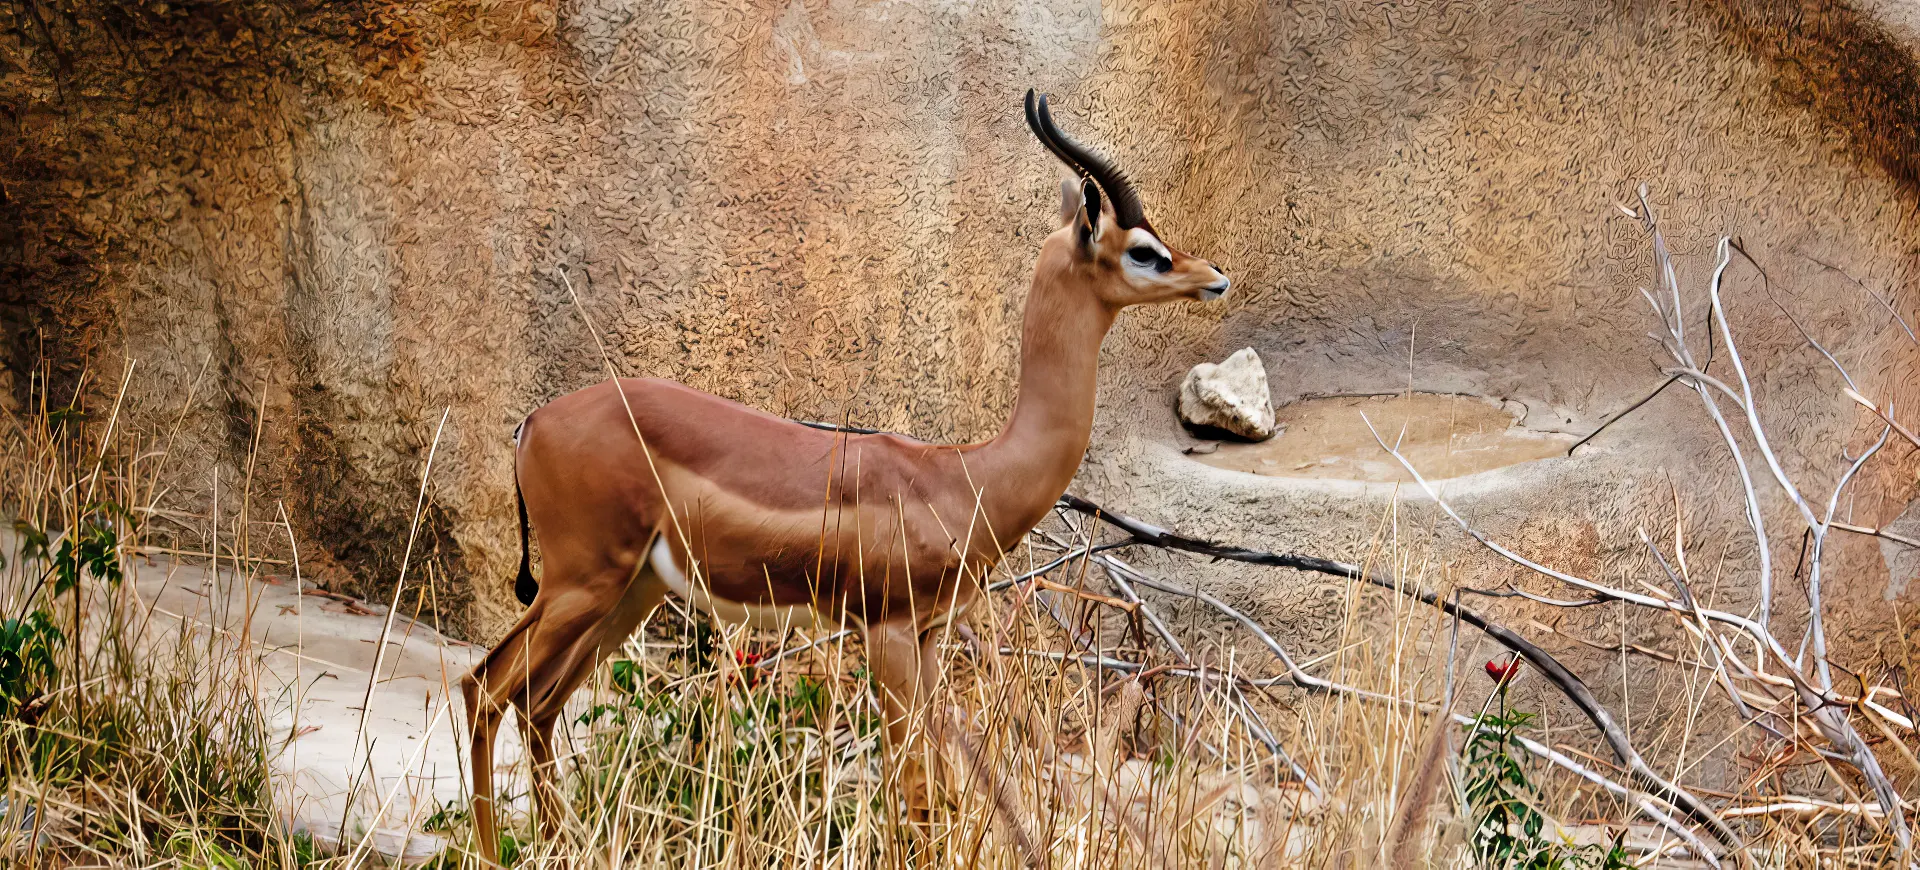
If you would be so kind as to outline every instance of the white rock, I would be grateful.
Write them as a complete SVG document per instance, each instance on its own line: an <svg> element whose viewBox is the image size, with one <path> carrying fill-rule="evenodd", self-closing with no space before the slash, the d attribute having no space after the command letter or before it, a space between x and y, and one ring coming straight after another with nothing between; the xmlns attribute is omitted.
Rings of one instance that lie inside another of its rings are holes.
<svg viewBox="0 0 1920 870"><path fill-rule="evenodd" d="M1191 369L1181 387L1178 403L1179 416L1187 425L1217 428L1254 441L1265 440L1274 434L1275 417L1264 366L1256 351L1249 347L1236 352L1220 364L1202 363Z"/></svg>

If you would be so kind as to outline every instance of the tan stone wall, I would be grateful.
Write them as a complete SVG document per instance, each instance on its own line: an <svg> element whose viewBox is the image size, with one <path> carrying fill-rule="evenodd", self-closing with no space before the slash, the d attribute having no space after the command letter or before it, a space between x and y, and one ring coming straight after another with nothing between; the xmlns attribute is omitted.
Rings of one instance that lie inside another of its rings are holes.
<svg viewBox="0 0 1920 870"><path fill-rule="evenodd" d="M16 374L45 346L68 384L85 361L97 380L138 359L130 408L147 425L170 423L192 389L170 505L192 511L243 475L258 408L265 412L258 486L287 502L315 560L354 589L389 585L435 423L450 409L431 484L430 544L450 571L451 615L485 638L514 615L510 430L534 406L605 375L582 314L598 324L622 373L666 376L773 411L958 439L988 436L1010 403L1020 307L1037 242L1049 230L1057 170L1024 132L1017 104L1028 85L1053 92L1064 125L1123 161L1170 241L1228 267L1238 288L1227 302L1130 313L1108 343L1100 432L1081 486L1143 514L1236 540L1349 556L1364 550L1388 497L1195 478L1173 459L1172 392L1185 368L1251 344L1265 357L1278 398L1419 388L1517 399L1534 427L1583 432L1657 383L1639 286L1650 279L1644 234L1615 208L1646 182L1695 283L1718 234L1736 234L1768 273L1736 265L1727 292L1780 443L1815 481L1832 479L1840 444L1859 445L1860 421L1780 311L1791 310L1876 394L1910 400L1915 348L1859 286L1894 297L1911 320L1916 234L1897 95L1913 64L1868 18L1830 10L1810 28L1753 5L1272 2L598 2L393 5L314 11L287 4L104 8L38 26L12 12L4 95L18 146L7 157L7 320ZM1632 529L1672 512L1666 477L1679 472L1699 496L1684 509L1708 532L1735 529L1720 457L1687 397L1667 396L1604 436L1588 454L1465 494L1486 521L1552 545L1560 515L1598 568L1633 564ZM1795 63L1850 40L1884 50L1870 74L1810 85ZM1863 544L1838 556L1853 568L1842 594L1868 625L1887 581L1877 549ZM1857 502L1862 523L1899 514L1912 477L1902 451Z"/></svg>

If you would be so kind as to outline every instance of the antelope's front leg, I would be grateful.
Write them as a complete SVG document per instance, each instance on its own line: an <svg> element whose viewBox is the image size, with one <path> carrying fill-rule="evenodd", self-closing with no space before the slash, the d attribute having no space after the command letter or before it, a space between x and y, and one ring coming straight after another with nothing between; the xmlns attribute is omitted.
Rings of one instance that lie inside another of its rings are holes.
<svg viewBox="0 0 1920 870"><path fill-rule="evenodd" d="M932 798L926 761L939 764L938 742L914 740L916 736L927 737L937 724L926 718L930 696L937 679L936 653L930 638L925 643L912 619L867 625L865 633L869 666L875 677L886 719L889 757L898 774L897 781L914 818L923 822L930 813ZM915 728L924 723L929 727L924 731Z"/></svg>

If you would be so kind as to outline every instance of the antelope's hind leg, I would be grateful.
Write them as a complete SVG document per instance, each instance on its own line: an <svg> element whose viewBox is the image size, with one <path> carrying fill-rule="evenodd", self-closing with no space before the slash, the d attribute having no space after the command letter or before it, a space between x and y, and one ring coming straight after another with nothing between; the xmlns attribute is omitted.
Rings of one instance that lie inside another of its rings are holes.
<svg viewBox="0 0 1920 870"><path fill-rule="evenodd" d="M528 733L528 749L533 765L533 790L542 811L543 828L551 832L557 823L550 792L553 725L567 698L597 663L602 649L617 648L625 633L609 644L601 641L623 625L626 633L646 615L641 604L657 604L665 590L650 571L630 569L589 573L571 571L550 561L538 595L519 622L461 683L471 728L472 800L478 851L486 867L498 866L498 831L494 809L493 752L499 726L509 704L516 708Z"/></svg>
<svg viewBox="0 0 1920 870"><path fill-rule="evenodd" d="M497 819L494 810L494 782L493 755L499 728L507 706L516 700L514 689L525 681L520 676L527 672L528 636L538 631L544 609L538 599L504 637L460 683L469 722L472 793L470 807L475 824L476 848L483 867L499 867Z"/></svg>
<svg viewBox="0 0 1920 870"><path fill-rule="evenodd" d="M565 808L555 784L558 774L554 750L555 728L568 699L588 679L599 664L615 653L666 597L667 587L650 565L643 563L614 608L606 612L594 630L580 637L569 655L569 666L545 697L529 706L522 718L523 731L534 768L535 795L539 806L542 834L549 839L557 837Z"/></svg>

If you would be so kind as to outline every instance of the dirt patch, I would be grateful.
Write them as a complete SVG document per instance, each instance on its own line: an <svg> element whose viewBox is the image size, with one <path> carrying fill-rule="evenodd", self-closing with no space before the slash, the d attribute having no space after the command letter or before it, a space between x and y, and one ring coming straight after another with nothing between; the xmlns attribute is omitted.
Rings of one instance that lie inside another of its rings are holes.
<svg viewBox="0 0 1920 870"><path fill-rule="evenodd" d="M1408 482L1412 480L1375 439L1374 432L1398 448L1425 478L1443 480L1565 455L1574 437L1523 428L1514 414L1485 398L1460 395L1416 393L1396 396L1354 396L1305 399L1276 409L1278 434L1263 443L1221 443L1213 452L1189 454L1209 466L1271 477L1372 482Z"/></svg>

